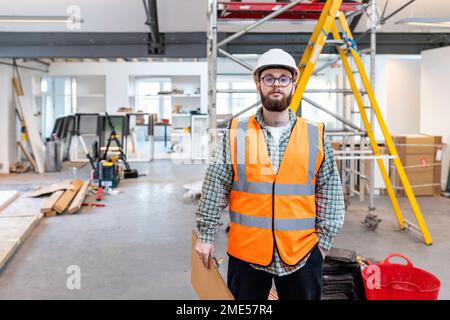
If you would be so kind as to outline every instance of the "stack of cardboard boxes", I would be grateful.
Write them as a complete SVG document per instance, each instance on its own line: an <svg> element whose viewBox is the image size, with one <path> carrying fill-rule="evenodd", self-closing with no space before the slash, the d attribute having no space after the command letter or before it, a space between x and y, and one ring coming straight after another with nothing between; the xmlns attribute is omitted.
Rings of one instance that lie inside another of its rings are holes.
<svg viewBox="0 0 450 320"><path fill-rule="evenodd" d="M330 143L334 151L340 151L341 149L342 142L338 141L330 141ZM341 171L341 160L336 160L337 167L339 172Z"/></svg>
<svg viewBox="0 0 450 320"><path fill-rule="evenodd" d="M440 182L441 178L442 142L442 137L421 134L415 135L403 135L393 136L394 143L397 149L401 161L403 165L411 186L416 196L436 196L441 194L441 186ZM405 196L406 194L402 183L392 160L390 166L390 175L394 188L399 196Z"/></svg>

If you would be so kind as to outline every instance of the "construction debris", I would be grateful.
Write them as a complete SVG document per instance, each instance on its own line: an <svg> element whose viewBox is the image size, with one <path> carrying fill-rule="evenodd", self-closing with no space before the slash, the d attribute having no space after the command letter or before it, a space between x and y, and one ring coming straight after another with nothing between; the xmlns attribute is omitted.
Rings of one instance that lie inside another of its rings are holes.
<svg viewBox="0 0 450 320"><path fill-rule="evenodd" d="M358 257L354 251L340 248L332 248L325 258L323 266L322 291L322 300L365 300L365 291ZM278 300L278 295L276 289L272 288L269 293L268 300Z"/></svg>
<svg viewBox="0 0 450 320"><path fill-rule="evenodd" d="M9 205L16 199L18 198L20 194L18 191L12 190L10 191L0 191L0 211L4 209Z"/></svg>
<svg viewBox="0 0 450 320"><path fill-rule="evenodd" d="M376 230L379 224L382 220L376 216L378 215L370 214L371 213L367 214L364 221L362 222L368 229L373 231Z"/></svg>
<svg viewBox="0 0 450 320"><path fill-rule="evenodd" d="M88 191L89 185L89 181L85 181L82 185L68 209L68 214L73 214L79 211L81 208L83 202L86 197Z"/></svg>
<svg viewBox="0 0 450 320"><path fill-rule="evenodd" d="M24 173L28 171L31 167L30 165L26 164L25 165L20 162L16 162L15 164L10 165L10 173Z"/></svg>
<svg viewBox="0 0 450 320"><path fill-rule="evenodd" d="M83 181L79 180L80 179L76 179L72 181L73 189L67 189L64 193L58 200L55 204L53 208L60 214L64 212L69 206L72 201L75 197L77 193L83 185Z"/></svg>
<svg viewBox="0 0 450 320"><path fill-rule="evenodd" d="M323 281L322 300L365 300L364 286L361 274L360 266L358 262L356 252L351 250L336 248L332 248L325 258L323 268Z"/></svg>
<svg viewBox="0 0 450 320"><path fill-rule="evenodd" d="M40 186L33 190L33 191L25 193L24 196L27 197L39 197L45 195L52 194L57 191L74 189L74 185L68 180L67 182L57 183L47 186L42 187Z"/></svg>
<svg viewBox="0 0 450 320"><path fill-rule="evenodd" d="M56 215L56 211L52 209L61 196L63 195L64 191L60 190L55 192L46 200L41 208L41 212L45 214L47 216L51 216Z"/></svg>
<svg viewBox="0 0 450 320"><path fill-rule="evenodd" d="M105 204L101 203L82 203L82 206L93 207L105 207Z"/></svg>
<svg viewBox="0 0 450 320"><path fill-rule="evenodd" d="M59 215L64 213L73 214L81 210L82 206L95 207L104 207L105 204L96 202L94 203L87 201L88 197L90 199L96 195L97 186L91 185L89 180L83 182L78 179L72 180L67 180L60 183L56 183L49 186L40 187L33 191L23 194L29 199L33 199L30 197L36 197L44 195L51 195L45 199L40 207L40 212L44 214L48 217ZM101 199L95 200L99 201L104 199L103 195Z"/></svg>

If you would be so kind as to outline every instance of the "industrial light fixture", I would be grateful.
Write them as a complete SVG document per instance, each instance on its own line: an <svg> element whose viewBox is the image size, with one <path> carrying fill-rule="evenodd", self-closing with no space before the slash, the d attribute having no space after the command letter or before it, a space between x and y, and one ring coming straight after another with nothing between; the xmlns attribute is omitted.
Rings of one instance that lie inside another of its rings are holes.
<svg viewBox="0 0 450 320"><path fill-rule="evenodd" d="M449 28L450 28L450 18L406 18L396 22L396 24L404 24L414 26L436 27Z"/></svg>
<svg viewBox="0 0 450 320"><path fill-rule="evenodd" d="M11 16L0 16L0 23L69 23L83 23L83 19L78 19L72 16L23 16L13 15Z"/></svg>

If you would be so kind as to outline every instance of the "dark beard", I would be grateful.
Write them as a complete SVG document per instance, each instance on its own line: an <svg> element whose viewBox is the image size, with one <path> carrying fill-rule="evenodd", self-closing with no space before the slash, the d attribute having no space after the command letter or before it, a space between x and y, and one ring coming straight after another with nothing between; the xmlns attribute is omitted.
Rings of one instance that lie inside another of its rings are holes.
<svg viewBox="0 0 450 320"><path fill-rule="evenodd" d="M282 99L271 99L269 96L270 92L267 96L264 96L261 92L260 94L261 102L265 109L269 111L277 112L281 112L287 109L289 106L291 102L292 98L292 93L288 96L284 95L284 93L280 93L283 95Z"/></svg>

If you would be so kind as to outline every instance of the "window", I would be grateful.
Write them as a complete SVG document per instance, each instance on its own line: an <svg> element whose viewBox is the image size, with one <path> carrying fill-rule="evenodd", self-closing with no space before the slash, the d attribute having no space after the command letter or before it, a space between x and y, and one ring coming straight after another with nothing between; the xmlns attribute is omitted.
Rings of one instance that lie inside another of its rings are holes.
<svg viewBox="0 0 450 320"><path fill-rule="evenodd" d="M136 111L157 114L158 121L165 118L167 119L171 119L172 99L170 95L165 95L160 93L166 92L170 92L172 88L171 80L167 78L139 78L135 80L135 93Z"/></svg>
<svg viewBox="0 0 450 320"><path fill-rule="evenodd" d="M216 98L216 102L217 114L221 114L222 115L231 113L230 106L230 94L226 93L218 93ZM219 83L218 81L216 86L218 90L224 90L230 89L230 82L221 81Z"/></svg>
<svg viewBox="0 0 450 320"><path fill-rule="evenodd" d="M217 115L230 114L235 114L259 101L259 97L257 93L254 81L245 75L237 75L235 76L219 76L217 83L217 90L227 90L231 89L236 90L245 90L248 92L236 93L217 93ZM252 109L245 113L244 116L250 115L254 113L256 109Z"/></svg>
<svg viewBox="0 0 450 320"><path fill-rule="evenodd" d="M327 129L335 129L340 128L340 121L328 114L311 105L303 100L302 105L301 116L306 119L316 122L321 122L325 123ZM338 109L339 99L342 99L343 95L339 94L326 92L316 93L311 93L305 92L304 96L315 102L321 106L334 113L341 114ZM329 90L337 88L337 78L336 73L330 72L322 75L311 77L307 85L307 89L318 89Z"/></svg>
<svg viewBox="0 0 450 320"><path fill-rule="evenodd" d="M259 97L256 92L256 88L255 84L253 80L249 81L243 80L235 81L231 83L232 89L241 90L255 91L255 93L250 92L242 93L231 93L232 105L232 113L235 114L252 105L259 101ZM252 109L245 113L244 112L244 116L254 114L256 109Z"/></svg>

